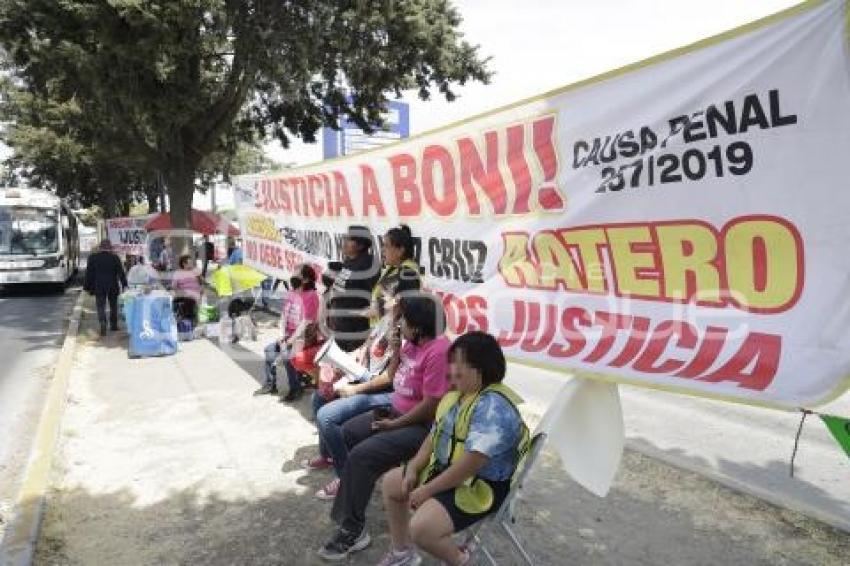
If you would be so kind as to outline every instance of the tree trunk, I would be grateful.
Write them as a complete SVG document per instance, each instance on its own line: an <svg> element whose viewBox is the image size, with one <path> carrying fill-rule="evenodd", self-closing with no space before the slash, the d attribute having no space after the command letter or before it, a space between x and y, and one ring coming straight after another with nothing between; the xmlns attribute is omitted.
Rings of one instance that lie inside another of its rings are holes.
<svg viewBox="0 0 850 566"><path fill-rule="evenodd" d="M190 254L191 248L191 236L188 232L191 228L191 206L193 197L195 176L197 171L197 164L184 158L170 165L165 172L166 187L169 198L169 206L172 230L179 231L172 238L173 249L178 256Z"/></svg>
<svg viewBox="0 0 850 566"><path fill-rule="evenodd" d="M102 188L104 217L107 218L113 218L118 216L118 200L113 186L107 185Z"/></svg>
<svg viewBox="0 0 850 566"><path fill-rule="evenodd" d="M148 210L148 214L153 214L159 212L159 194L156 188L147 187L145 190L145 197L147 202Z"/></svg>

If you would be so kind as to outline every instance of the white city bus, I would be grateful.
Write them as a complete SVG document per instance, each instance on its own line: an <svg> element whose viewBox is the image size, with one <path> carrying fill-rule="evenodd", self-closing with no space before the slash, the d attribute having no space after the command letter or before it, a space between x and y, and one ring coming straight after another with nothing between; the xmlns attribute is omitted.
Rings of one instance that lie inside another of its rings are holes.
<svg viewBox="0 0 850 566"><path fill-rule="evenodd" d="M0 188L0 285L34 283L53 283L63 286L75 273L79 266L79 238L77 217L62 200L48 191L22 188Z"/></svg>

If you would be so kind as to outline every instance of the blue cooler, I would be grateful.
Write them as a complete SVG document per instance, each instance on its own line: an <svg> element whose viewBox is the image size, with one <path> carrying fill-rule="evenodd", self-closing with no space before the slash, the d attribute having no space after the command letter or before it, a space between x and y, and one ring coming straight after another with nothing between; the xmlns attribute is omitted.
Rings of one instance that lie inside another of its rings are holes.
<svg viewBox="0 0 850 566"><path fill-rule="evenodd" d="M128 305L130 311L127 319L128 323L129 341L128 353L130 357L148 357L172 355L177 352L177 327L174 315L172 311L172 301L169 295L162 293L147 295L140 295Z"/></svg>
<svg viewBox="0 0 850 566"><path fill-rule="evenodd" d="M119 313L125 322L126 327L129 329L132 325L132 319L133 303L140 294L133 291L128 291L119 295Z"/></svg>

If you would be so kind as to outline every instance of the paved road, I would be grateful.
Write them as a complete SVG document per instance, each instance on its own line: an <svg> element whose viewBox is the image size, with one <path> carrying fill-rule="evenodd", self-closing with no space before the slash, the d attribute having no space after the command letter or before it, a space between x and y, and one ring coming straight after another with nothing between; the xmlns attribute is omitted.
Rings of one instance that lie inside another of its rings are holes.
<svg viewBox="0 0 850 566"><path fill-rule="evenodd" d="M17 485L25 465L51 374L51 370L59 352L72 308L79 292L79 285L71 284L62 295L54 289L42 286L22 287L0 287L0 518L9 511L9 502L13 500L17 490Z"/></svg>
<svg viewBox="0 0 850 566"><path fill-rule="evenodd" d="M791 508L850 532L850 461L817 417L808 418L802 435L793 478L789 477L789 461L800 418L798 414L720 402L620 385L627 444L630 448L680 467L691 470L781 506ZM566 376L512 364L508 379L529 403L544 409L555 396ZM827 413L850 416L850 392L832 403L818 409Z"/></svg>

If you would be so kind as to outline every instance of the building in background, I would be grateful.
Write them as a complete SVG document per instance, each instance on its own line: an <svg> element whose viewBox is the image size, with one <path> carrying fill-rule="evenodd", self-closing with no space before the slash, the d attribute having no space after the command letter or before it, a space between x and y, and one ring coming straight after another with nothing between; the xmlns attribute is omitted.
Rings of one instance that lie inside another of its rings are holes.
<svg viewBox="0 0 850 566"><path fill-rule="evenodd" d="M336 130L326 127L322 129L323 145L323 159L329 159L352 154L391 143L401 139L409 137L410 127L409 103L398 101L391 101L388 105L388 110L383 116L385 124L383 129L367 134L354 123L344 119L340 122L341 130Z"/></svg>

